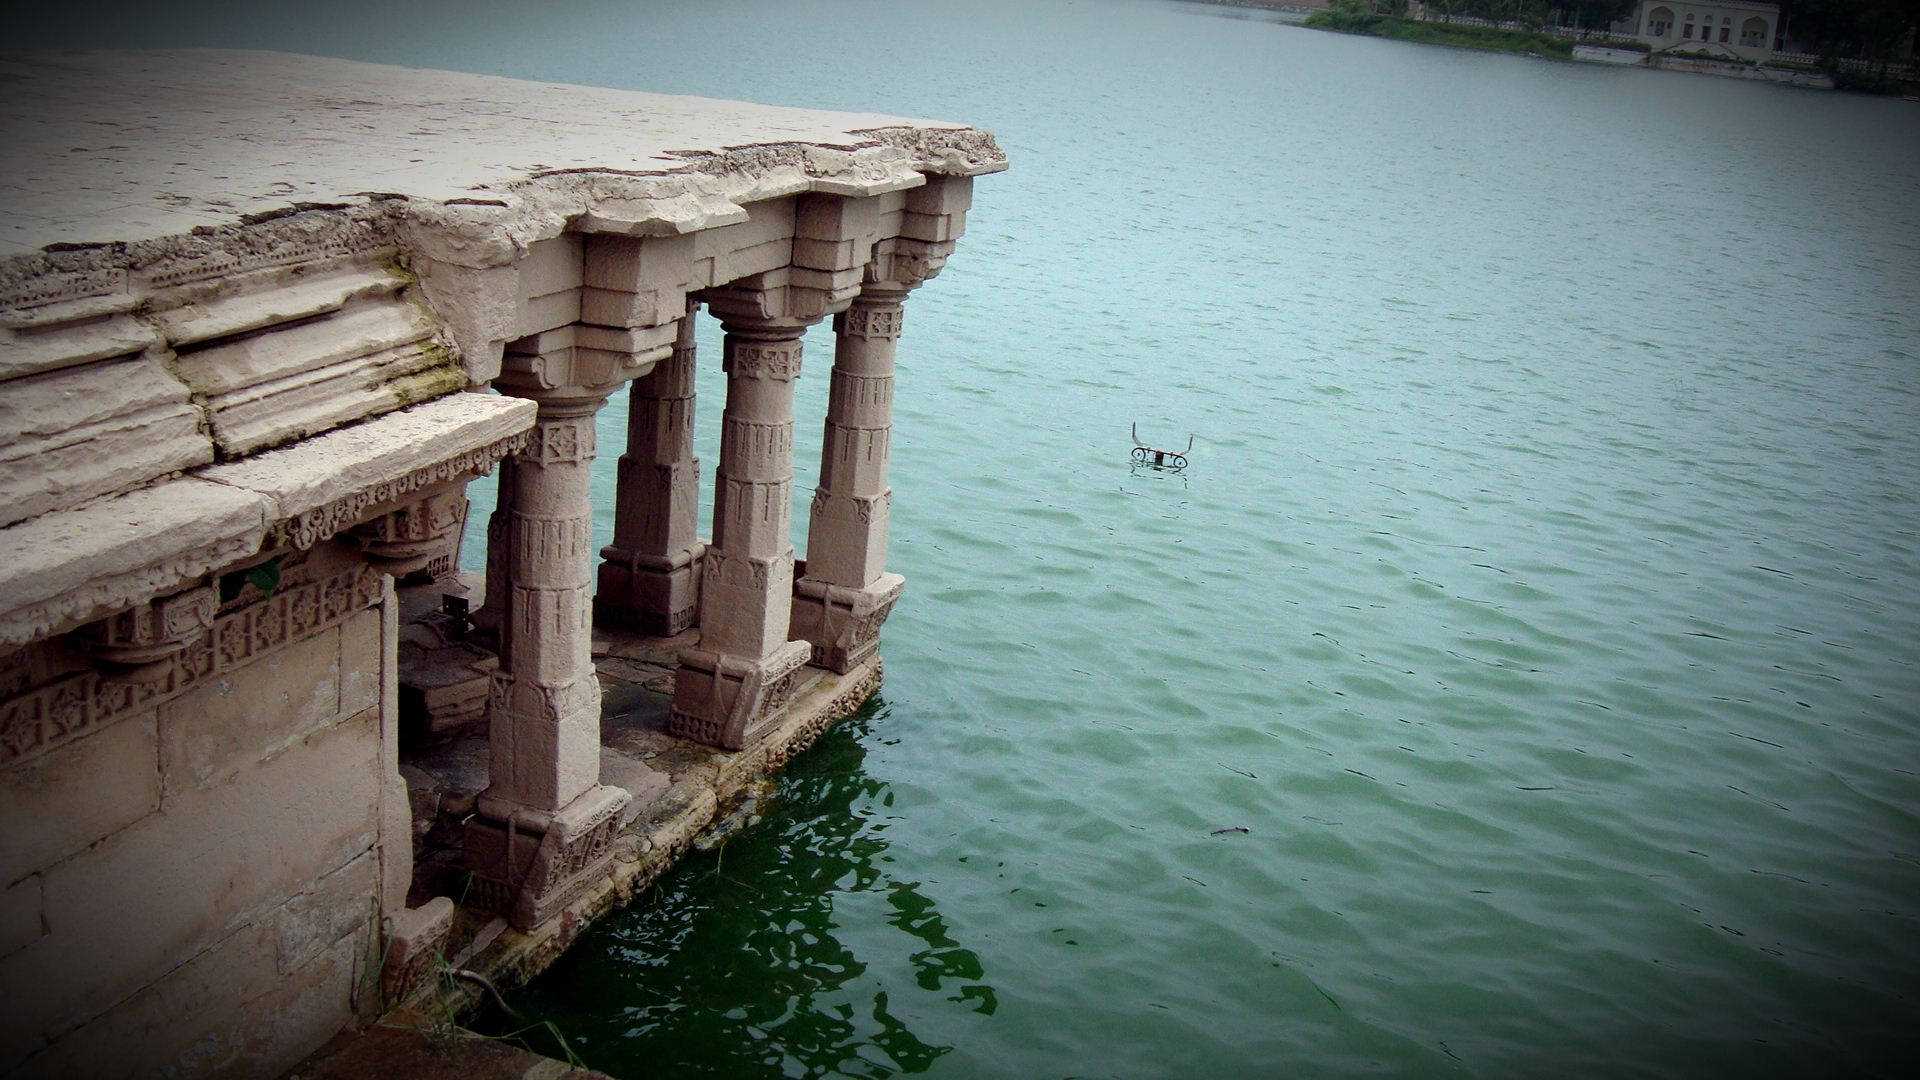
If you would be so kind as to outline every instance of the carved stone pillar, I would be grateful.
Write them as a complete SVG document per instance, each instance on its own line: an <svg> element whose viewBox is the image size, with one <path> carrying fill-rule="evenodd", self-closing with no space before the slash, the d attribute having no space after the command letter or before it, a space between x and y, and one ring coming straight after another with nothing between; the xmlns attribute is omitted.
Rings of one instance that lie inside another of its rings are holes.
<svg viewBox="0 0 1920 1080"><path fill-rule="evenodd" d="M514 458L508 457L499 463L496 485L495 506L487 520L483 605L470 616L473 627L487 634L497 634L502 621L507 593L507 567L506 536L509 517L509 493L513 487Z"/></svg>
<svg viewBox="0 0 1920 1080"><path fill-rule="evenodd" d="M844 674L876 653L878 631L904 587L904 577L884 571L892 490L887 485L896 350L907 286L871 282L845 312L835 317L836 347L819 482L812 505L805 575L796 585L791 633L811 644L813 663Z"/></svg>
<svg viewBox="0 0 1920 1080"><path fill-rule="evenodd" d="M592 512L589 471L595 448L594 416L612 387L593 391L570 385L553 390L508 384L502 389L537 400L541 407L527 447L504 472L492 554L504 557L501 590L500 661L490 691L490 786L481 794L466 836L466 867L475 874L475 899L485 906L508 911L514 925L525 930L545 921L571 900L605 865L627 792L599 784L600 688L592 665L589 584L592 571Z"/></svg>
<svg viewBox="0 0 1920 1080"><path fill-rule="evenodd" d="M699 648L682 651L668 730L676 735L731 749L742 749L783 716L796 673L811 653L807 643L789 640L794 559L790 538L793 467L792 450L794 389L801 370L801 337L808 319L749 319L723 314L728 390L717 479L712 543L703 557Z"/></svg>
<svg viewBox="0 0 1920 1080"><path fill-rule="evenodd" d="M698 564L706 545L696 537L700 474L693 448L695 392L694 306L689 306L670 357L631 385L627 449L618 462L618 488L613 543L602 550L595 610L597 621L644 634L666 636L677 634L695 624L699 599Z"/></svg>

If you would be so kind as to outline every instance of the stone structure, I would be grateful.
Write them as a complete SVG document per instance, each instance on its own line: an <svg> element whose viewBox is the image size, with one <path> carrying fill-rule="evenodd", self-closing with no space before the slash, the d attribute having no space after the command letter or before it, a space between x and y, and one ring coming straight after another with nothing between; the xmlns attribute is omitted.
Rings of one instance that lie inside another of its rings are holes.
<svg viewBox="0 0 1920 1080"><path fill-rule="evenodd" d="M1777 4L1739 0L1711 0L1702 3L1691 0L1642 0L1631 19L1629 32L1658 51L1671 49L1712 53L1741 59L1764 60L1772 57L1779 32L1779 10Z"/></svg>
<svg viewBox="0 0 1920 1080"><path fill-rule="evenodd" d="M894 353L906 294L940 271L964 225L973 176L1005 168L990 135L952 124L741 105L276 55L209 52L6 55L8 153L0 162L0 595L0 1074L42 1076L273 1074L440 962L459 901L533 935L602 906L641 808L668 784L637 763L603 775L602 682L594 663L595 622L673 643L667 732L739 754L715 793L777 763L878 684L877 632L903 586L885 567ZM403 707L423 737L485 725L486 785L460 814L461 897L421 890L402 742ZM794 397L806 328L831 320L836 338L822 467L805 561L792 548ZM726 391L710 540L700 536L692 322L703 308L724 326ZM596 547L590 481L600 407L625 389L630 403L611 545ZM484 594L455 574L470 479L497 472ZM681 804L659 819L696 823Z"/></svg>

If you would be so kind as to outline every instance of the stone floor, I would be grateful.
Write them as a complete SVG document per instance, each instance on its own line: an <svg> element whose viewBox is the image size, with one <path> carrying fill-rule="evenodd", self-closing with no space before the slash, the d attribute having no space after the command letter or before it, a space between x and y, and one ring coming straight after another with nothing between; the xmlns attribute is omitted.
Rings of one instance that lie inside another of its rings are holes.
<svg viewBox="0 0 1920 1080"><path fill-rule="evenodd" d="M678 652L698 642L697 629L671 638L647 638L601 629L595 636L596 664L603 690L601 781L624 788L635 798L628 812L636 821L658 816L675 777L726 753L669 736L665 731ZM421 739L402 755L401 773L408 783L416 840L416 868L410 904L418 905L437 895L459 896L461 875L460 828L488 781L488 741L483 718L464 729Z"/></svg>
<svg viewBox="0 0 1920 1080"><path fill-rule="evenodd" d="M883 669L878 656L843 675L812 666L803 668L785 718L757 744L741 751L722 750L670 736L665 729L678 653L699 641L697 628L671 638L647 638L618 631L596 630L594 652L603 690L601 782L623 787L634 795L609 877L535 933L519 933L489 914L461 908L444 954L446 967L476 973L502 989L522 983L551 963L594 918L629 901L669 867L696 839L721 837L750 821L759 796L771 789L770 777L834 722L858 709L879 687ZM424 717L408 718L403 709L401 771L408 784L414 819L416 862L410 906L418 906L439 895L461 900L467 884L461 858L461 829L488 777L488 743L481 718L455 730L431 733ZM440 638L426 631L437 595L424 599L403 597L403 641L432 644ZM467 982L455 992L474 993Z"/></svg>
<svg viewBox="0 0 1920 1080"><path fill-rule="evenodd" d="M603 1073L575 1066L461 1029L445 1027L416 1014L394 1014L363 1031L341 1034L287 1074L285 1080L612 1080Z"/></svg>

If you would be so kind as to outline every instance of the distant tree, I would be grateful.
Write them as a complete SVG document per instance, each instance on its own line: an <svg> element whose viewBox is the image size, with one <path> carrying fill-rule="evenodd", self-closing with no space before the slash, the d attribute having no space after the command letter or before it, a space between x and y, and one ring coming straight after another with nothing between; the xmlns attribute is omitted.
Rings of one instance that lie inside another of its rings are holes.
<svg viewBox="0 0 1920 1080"><path fill-rule="evenodd" d="M1595 30L1606 30L1614 23L1630 17L1638 6L1639 0L1560 0L1559 7L1562 25L1570 25Z"/></svg>
<svg viewBox="0 0 1920 1080"><path fill-rule="evenodd" d="M1903 55L1912 45L1916 31L1920 31L1920 0L1786 0L1782 5L1782 28L1789 28L1794 39L1812 47L1814 51L1826 58L1852 58L1885 62Z"/></svg>

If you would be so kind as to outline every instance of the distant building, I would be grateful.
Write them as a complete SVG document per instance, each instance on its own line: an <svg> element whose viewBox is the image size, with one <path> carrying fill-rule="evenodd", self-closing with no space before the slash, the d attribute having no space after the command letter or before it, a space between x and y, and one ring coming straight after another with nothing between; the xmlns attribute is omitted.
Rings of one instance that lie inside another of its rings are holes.
<svg viewBox="0 0 1920 1080"><path fill-rule="evenodd" d="M1657 51L1672 49L1706 52L1757 60L1769 58L1778 35L1779 11L1778 4L1735 0L1710 0L1701 3L1684 0L1642 0L1632 17L1633 35Z"/></svg>

